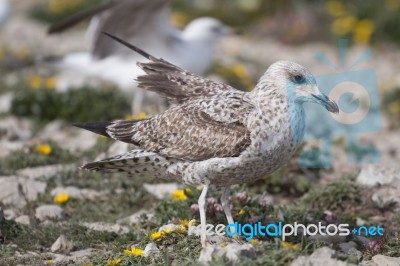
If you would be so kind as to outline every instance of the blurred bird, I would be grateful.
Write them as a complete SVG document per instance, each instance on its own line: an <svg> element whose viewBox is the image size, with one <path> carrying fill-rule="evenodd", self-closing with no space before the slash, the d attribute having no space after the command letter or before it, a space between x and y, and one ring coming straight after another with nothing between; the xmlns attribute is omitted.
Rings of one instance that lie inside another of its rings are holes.
<svg viewBox="0 0 400 266"><path fill-rule="evenodd" d="M9 0L0 0L0 28L4 25L9 16L11 12L11 6Z"/></svg>
<svg viewBox="0 0 400 266"><path fill-rule="evenodd" d="M180 68L164 60L152 56L140 49L114 36L106 34L145 57L151 62L139 62L138 66L147 73L137 77L139 87L159 94L177 104L164 112L149 118L140 120L108 122L76 123L76 126L116 140L137 145L139 148L117 156L86 164L82 168L90 170L108 172L126 172L133 176L148 178L167 178L181 181L187 184L203 185L203 190L199 199L199 206L201 225L201 241L203 248L206 247L206 194L211 184L223 188L221 202L229 224L234 223L228 201L230 185L251 182L271 173L289 160L301 143L305 126L304 102L313 102L321 105L331 112L339 112L338 105L319 91L315 78L306 68L293 62L279 61L270 66L252 92L239 91L228 85L203 78Z"/></svg>
<svg viewBox="0 0 400 266"><path fill-rule="evenodd" d="M101 32L105 31L117 35L140 47L144 47L156 56L168 60L181 67L201 75L209 68L213 55L213 46L219 37L229 32L228 28L216 19L208 17L197 18L191 22L181 31L171 25L169 18L170 11L168 5L172 1L166 0L120 0L118 1L108 1L92 9L83 12L50 27L49 33L59 32L89 17L93 17L86 34L91 41L91 52L86 52L69 54L58 60L51 62L55 66L66 69L70 69L86 76L97 77L112 82L122 89L128 91L137 86L133 79L144 72L134 64L140 57L130 54L128 49L120 46L106 38ZM133 105L133 113L142 112L144 92L136 89Z"/></svg>

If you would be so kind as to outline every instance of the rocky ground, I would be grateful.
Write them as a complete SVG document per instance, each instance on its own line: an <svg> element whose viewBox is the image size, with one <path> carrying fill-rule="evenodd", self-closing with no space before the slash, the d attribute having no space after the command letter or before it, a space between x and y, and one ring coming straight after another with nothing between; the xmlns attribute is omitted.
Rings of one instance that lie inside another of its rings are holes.
<svg viewBox="0 0 400 266"><path fill-rule="evenodd" d="M200 237L188 234L188 221L199 218L197 199L200 194L199 188L155 180L134 179L118 174L106 174L86 172L77 168L84 163L124 151L125 146L72 127L70 122L79 121L117 119L129 115L130 103L122 93L106 85L101 89L88 86L79 90L60 92L54 89L57 80L50 71L31 66L35 58L49 53L58 54L87 48L83 40L83 31L77 30L61 36L49 37L45 35L45 25L31 19L25 12L31 7L24 1L17 1L18 11L2 31L0 41L5 50L0 66L0 265L196 265L208 260L211 265L362 265L367 266L400 265L400 169L398 165L400 154L399 102L384 101L400 84L398 71L400 51L391 44L380 44L373 48L374 56L362 66L376 71L382 104L383 128L378 132L361 134L360 143L372 145L380 152L380 161L376 164L351 164L345 138L333 139L333 169L303 169L298 167L297 157L274 174L254 183L233 187L231 195L233 217L240 223L266 222L339 224L348 223L352 229L364 226L380 226L384 228L384 236L370 236L351 234L347 236L292 236L285 240L269 237L256 237L249 241L224 237L211 237L211 247L201 253ZM315 53L319 51L336 60L338 52L337 46L314 42L295 46L284 44L273 38L260 39L253 36L234 36L223 40L217 50L217 62L210 73L211 78L224 79L237 86L250 87L270 63L279 59L289 59L306 65L317 75L331 73L329 68L315 60ZM207 216L210 224L226 223L219 200L220 191L212 191L207 199ZM348 51L350 61L354 61L367 47L355 46ZM319 143L315 141L304 145L305 150Z"/></svg>

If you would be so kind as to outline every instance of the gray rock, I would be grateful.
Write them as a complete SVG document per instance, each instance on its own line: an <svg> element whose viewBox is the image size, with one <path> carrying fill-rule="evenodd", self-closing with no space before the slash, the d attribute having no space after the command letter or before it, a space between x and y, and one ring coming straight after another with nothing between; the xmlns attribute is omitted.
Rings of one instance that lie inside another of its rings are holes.
<svg viewBox="0 0 400 266"><path fill-rule="evenodd" d="M339 244L339 248L344 252L347 253L352 249L357 247L357 244L355 242L351 241L349 242L347 242Z"/></svg>
<svg viewBox="0 0 400 266"><path fill-rule="evenodd" d="M388 209L392 208L396 210L400 210L400 187L389 187L385 186L378 189L374 192L371 198L377 208L382 209Z"/></svg>
<svg viewBox="0 0 400 266"><path fill-rule="evenodd" d="M4 158L8 156L12 153L16 151L21 150L24 148L24 143L19 141L12 141L4 140L0 140L0 148L1 146L0 153L0 158Z"/></svg>
<svg viewBox="0 0 400 266"><path fill-rule="evenodd" d="M318 235L310 236L309 239L312 240L317 241L321 241L327 244L338 244L342 243L346 241L346 236L336 235L331 235L333 236L328 235L324 235L316 234Z"/></svg>
<svg viewBox="0 0 400 266"><path fill-rule="evenodd" d="M8 220L14 220L18 215L17 216L17 211L14 209L6 209L2 212L4 212L4 218Z"/></svg>
<svg viewBox="0 0 400 266"><path fill-rule="evenodd" d="M24 119L18 118L11 116L10 116L0 119L0 138L4 140L13 141L27 141L31 138L32 134L31 128L32 124L28 119Z"/></svg>
<svg viewBox="0 0 400 266"><path fill-rule="evenodd" d="M43 205L36 208L36 212L35 215L38 220L43 221L50 219L54 219L59 220L64 218L65 216L64 210L59 206L57 205Z"/></svg>
<svg viewBox="0 0 400 266"><path fill-rule="evenodd" d="M98 197L103 195L107 192L101 191L103 192L99 192L91 189L80 189L76 187L70 186L66 187L58 187L54 189L50 192L50 195L55 196L59 194L67 194L71 197L76 198L93 200Z"/></svg>
<svg viewBox="0 0 400 266"><path fill-rule="evenodd" d="M400 186L400 168L396 166L389 167L385 166L377 165L368 165L363 168L358 176L356 181L358 184L370 187L382 185Z"/></svg>
<svg viewBox="0 0 400 266"><path fill-rule="evenodd" d="M400 264L400 257L390 257L382 255L379 254L372 257L372 261L378 266L399 266Z"/></svg>
<svg viewBox="0 0 400 266"><path fill-rule="evenodd" d="M369 223L361 218L357 217L356 220L356 225L359 226L364 226L368 224Z"/></svg>
<svg viewBox="0 0 400 266"><path fill-rule="evenodd" d="M125 224L132 225L137 223L140 221L141 217L147 217L147 220L151 220L153 218L154 214L146 210L141 210L137 212L128 217L117 220L117 223L120 224Z"/></svg>
<svg viewBox="0 0 400 266"><path fill-rule="evenodd" d="M33 222L31 218L27 215L22 215L20 216L16 218L15 217L15 222L22 224L27 225L29 226L33 224Z"/></svg>
<svg viewBox="0 0 400 266"><path fill-rule="evenodd" d="M26 168L17 171L17 175L26 177L32 179L36 179L40 177L45 177L45 178L53 176L59 172L64 171L71 169L73 169L77 166L71 164L67 165L63 165L59 164L60 165L50 165L34 167Z"/></svg>
<svg viewBox="0 0 400 266"><path fill-rule="evenodd" d="M316 250L309 256L300 256L293 261L290 265L291 266L314 266L318 265L329 266L355 266L355 264L351 264L346 262L335 259L335 251L327 247L323 247Z"/></svg>
<svg viewBox="0 0 400 266"><path fill-rule="evenodd" d="M143 186L145 190L149 193L153 195L159 199L164 199L171 196L173 193L174 192L179 189L178 184L176 183L167 183L153 184L149 184L145 183Z"/></svg>
<svg viewBox="0 0 400 266"><path fill-rule="evenodd" d="M129 228L128 227L117 224L112 224L100 222L90 223L85 222L83 225L84 226L92 230L99 231L109 232L113 232L119 234L125 234L129 232Z"/></svg>
<svg viewBox="0 0 400 266"><path fill-rule="evenodd" d="M59 120L47 124L45 128L37 135L43 140L50 140L55 142L61 147L72 152L81 151L86 151L92 148L97 142L97 138L93 138L92 132L77 129L66 124L65 122Z"/></svg>
<svg viewBox="0 0 400 266"><path fill-rule="evenodd" d="M81 198L81 190L78 188L71 186L67 186L69 187L57 187L53 189L50 193L50 195L54 197L55 196L59 194L67 194L71 197L77 198Z"/></svg>
<svg viewBox="0 0 400 266"><path fill-rule="evenodd" d="M0 195L0 201L5 205L9 205L18 208L23 208L27 204L27 200L32 201L36 200L38 195L45 192L46 186L47 186L45 182L37 181L19 177L15 176L11 176L7 177L0 177L0 188L1 186Z"/></svg>
<svg viewBox="0 0 400 266"><path fill-rule="evenodd" d="M81 193L80 197L83 199L93 200L99 197L107 194L109 192L106 190L98 191L90 189L80 189Z"/></svg>
<svg viewBox="0 0 400 266"><path fill-rule="evenodd" d="M88 248L88 249L81 250L72 252L68 255L55 254L51 254L54 256L53 263L56 265L63 265L67 263L74 262L84 262L86 258L90 256L92 254L93 250L92 248Z"/></svg>
<svg viewBox="0 0 400 266"><path fill-rule="evenodd" d="M60 236L53 244L50 249L52 253L53 251L55 254L55 252L59 253L68 254L73 248L73 243L67 239L64 235L60 235Z"/></svg>
<svg viewBox="0 0 400 266"><path fill-rule="evenodd" d="M241 244L233 242L225 245L220 245L222 244L216 245L208 244L206 248L202 250L200 254L199 261L205 263L211 261L213 256L217 256L219 257L226 256L227 259L232 262L237 262L240 256L255 257L254 248L250 243Z"/></svg>
<svg viewBox="0 0 400 266"><path fill-rule="evenodd" d="M357 266L377 266L377 264L375 262L371 261L363 261Z"/></svg>
<svg viewBox="0 0 400 266"><path fill-rule="evenodd" d="M148 243L150 244L147 244L143 252L144 256L145 257L156 256L160 256L160 251L157 246L153 243Z"/></svg>
<svg viewBox="0 0 400 266"><path fill-rule="evenodd" d="M368 237L355 235L355 237L363 246L368 247L370 242L370 239L366 238Z"/></svg>
<svg viewBox="0 0 400 266"><path fill-rule="evenodd" d="M363 253L355 248L351 248L347 253L350 255L352 255L357 258L358 262L359 261L362 259L363 255Z"/></svg>
<svg viewBox="0 0 400 266"><path fill-rule="evenodd" d="M13 97L13 92L8 92L10 93L5 93L0 95L0 113L6 113L10 111L11 107L11 105Z"/></svg>

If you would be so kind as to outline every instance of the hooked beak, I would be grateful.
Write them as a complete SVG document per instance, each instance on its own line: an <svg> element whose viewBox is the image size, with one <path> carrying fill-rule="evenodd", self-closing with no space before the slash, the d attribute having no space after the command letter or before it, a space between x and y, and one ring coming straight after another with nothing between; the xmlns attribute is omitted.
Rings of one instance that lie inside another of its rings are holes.
<svg viewBox="0 0 400 266"><path fill-rule="evenodd" d="M335 113L339 113L339 109L338 106L335 101L330 100L327 96L323 94L319 95L311 94L314 98L330 112Z"/></svg>

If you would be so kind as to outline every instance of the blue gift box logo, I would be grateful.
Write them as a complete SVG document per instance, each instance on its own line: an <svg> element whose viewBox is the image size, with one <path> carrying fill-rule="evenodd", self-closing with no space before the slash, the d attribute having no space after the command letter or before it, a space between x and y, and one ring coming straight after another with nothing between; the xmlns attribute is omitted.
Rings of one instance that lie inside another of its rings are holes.
<svg viewBox="0 0 400 266"><path fill-rule="evenodd" d="M337 102L340 110L339 114L334 114L327 112L317 105L313 104L304 104L306 116L306 127L304 140L319 140L319 149L315 150L305 150L300 154L299 161L299 166L305 168L328 168L332 167L332 141L340 137L345 138L348 161L354 163L377 163L380 159L380 153L372 146L358 143L360 134L371 133L379 131L382 127L382 122L377 81L375 71L371 69L365 69L363 70L352 70L320 76L315 76L320 91L326 95L331 99ZM342 66L345 70L345 62L347 43L346 39L339 42L341 52ZM350 68L359 64L373 54L367 50ZM334 66L326 57L319 53L316 58L329 65Z"/></svg>

